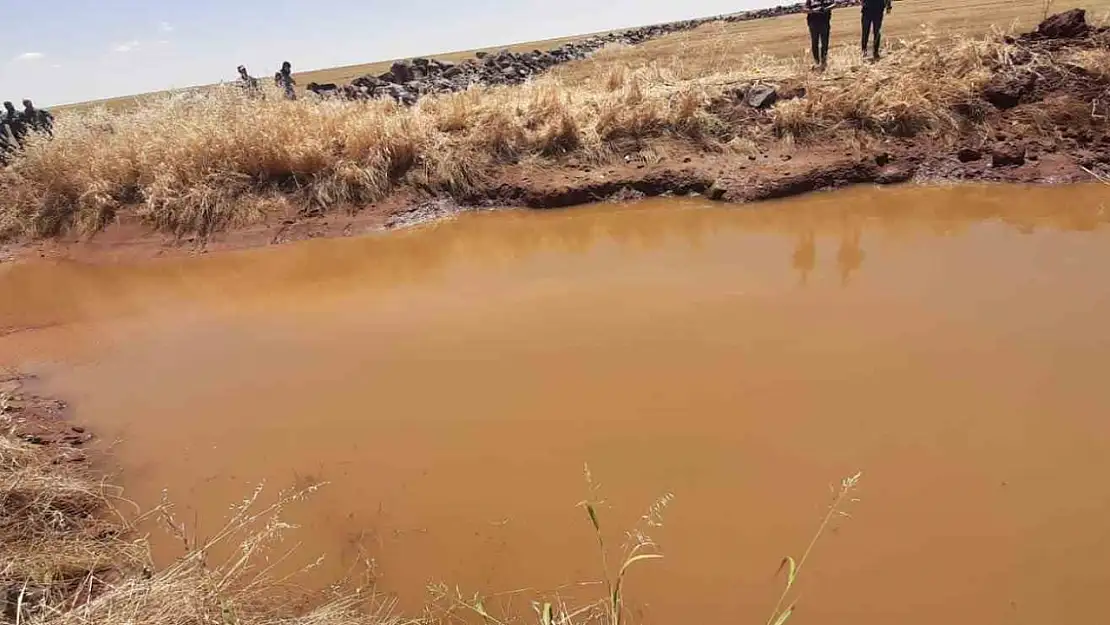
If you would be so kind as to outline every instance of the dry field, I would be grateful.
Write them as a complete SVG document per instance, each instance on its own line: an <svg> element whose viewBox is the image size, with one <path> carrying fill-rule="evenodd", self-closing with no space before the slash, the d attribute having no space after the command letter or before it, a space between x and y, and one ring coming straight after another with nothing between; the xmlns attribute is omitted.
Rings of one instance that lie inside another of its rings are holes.
<svg viewBox="0 0 1110 625"><path fill-rule="evenodd" d="M679 76L685 78L703 74L707 71L728 71L755 50L779 58L790 57L805 61L809 59L809 41L804 16L794 15L748 22L711 23L689 32L673 34L614 54L604 54L587 62L570 64L556 71L569 81L589 80L604 74L606 61L627 65L634 68L662 60L679 69ZM1046 0L895 0L893 11L884 22L883 35L885 42L918 37L927 30L939 35L983 35L996 29L1023 31L1035 27L1045 16ZM834 10L831 47L858 48L861 28L858 8ZM1110 0L1053 0L1050 4L1053 13L1079 7L1087 9L1089 22L1105 21L1110 12Z"/></svg>
<svg viewBox="0 0 1110 625"><path fill-rule="evenodd" d="M711 24L690 32L677 34L639 46L635 54L623 53L622 62L647 64L654 59L681 56L693 57L707 54L722 64L755 49L777 56L806 56L808 41L803 17L796 15L748 22ZM1040 21L1045 13L1046 0L896 0L895 11L884 25L884 36L891 38L916 36L924 26L946 34L980 34L992 28L1028 28ZM362 64L301 72L294 75L301 89L310 82L342 84L362 75L383 73L398 58ZM498 46L433 55L437 59L455 61L473 57L475 52L508 49L515 52L551 49L570 41L590 36L583 34L560 38ZM856 9L842 9L833 16L832 46L848 44L858 41L860 25ZM133 107L158 94L143 94L57 107L56 112L63 113L100 105L117 110ZM1110 0L1051 0L1051 11L1061 11L1079 6L1088 9L1096 19L1102 14L1110 13ZM586 78L597 73L597 65L585 63L561 71L570 79ZM229 66L228 81L235 78ZM267 73L261 72L258 77L265 79ZM630 16L630 25L634 25L634 16Z"/></svg>

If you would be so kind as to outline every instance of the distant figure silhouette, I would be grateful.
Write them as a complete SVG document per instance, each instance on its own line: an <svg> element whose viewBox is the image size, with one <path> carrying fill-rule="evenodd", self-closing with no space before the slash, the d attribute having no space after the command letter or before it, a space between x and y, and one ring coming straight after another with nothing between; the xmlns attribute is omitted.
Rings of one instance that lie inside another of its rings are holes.
<svg viewBox="0 0 1110 625"><path fill-rule="evenodd" d="M48 110L42 109L36 109L30 99L23 99L24 110L22 116L26 122L35 132L52 137L53 133L54 117Z"/></svg>
<svg viewBox="0 0 1110 625"><path fill-rule="evenodd" d="M880 57L881 31L884 17L884 13L889 14L892 9L892 0L862 0L861 15L861 23L862 29L861 46L863 55L866 56L868 49L869 36L873 31L873 47L872 60L877 61Z"/></svg>
<svg viewBox="0 0 1110 625"><path fill-rule="evenodd" d="M811 39L811 49L816 69L823 70L827 67L827 61L831 32L831 17L834 6L834 0L805 0L805 9Z"/></svg>
<svg viewBox="0 0 1110 625"><path fill-rule="evenodd" d="M291 74L291 62L285 61L282 65L281 69L275 78L284 92L285 98L289 100L295 100L296 98L294 87L296 83Z"/></svg>
<svg viewBox="0 0 1110 625"><path fill-rule="evenodd" d="M5 111L3 121L6 125L14 141L21 147L24 143L28 130L28 125L27 121L21 113L15 109L14 104L8 100L3 103Z"/></svg>
<svg viewBox="0 0 1110 625"><path fill-rule="evenodd" d="M251 97L254 97L262 93L257 79L249 74L246 67L243 65L239 65L237 69L239 76L239 85L244 91L244 93Z"/></svg>

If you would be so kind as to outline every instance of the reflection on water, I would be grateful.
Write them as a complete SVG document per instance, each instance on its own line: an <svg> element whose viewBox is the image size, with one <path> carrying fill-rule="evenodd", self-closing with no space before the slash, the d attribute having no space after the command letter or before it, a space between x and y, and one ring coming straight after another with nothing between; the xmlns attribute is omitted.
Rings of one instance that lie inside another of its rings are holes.
<svg viewBox="0 0 1110 625"><path fill-rule="evenodd" d="M594 540L577 504L586 494L580 468L588 461L609 505L601 513L613 545L660 493L677 494L656 537L668 557L632 573L629 595L642 622L750 622L766 618L778 590L774 570L785 553L799 555L823 509L827 484L862 468L865 476L855 517L827 537L808 564L798 617L814 623L1049 623L1101 613L1099 589L1110 583L1110 491L1101 477L1110 466L1110 396L1103 378L1110 362L1110 282L1105 187L1041 188L861 189L734 209L696 200L666 200L561 211L478 214L389 235L128 265L34 264L0 267L0 342L0 361L41 369L49 389L71 399L78 418L113 440L130 497L149 506L166 487L188 517L209 533L261 478L275 488L328 481L311 502L292 511L305 560L328 555L311 584L342 575L366 556L376 561L382 589L416 610L430 581L443 580L477 592L531 589L512 604L526 614L530 596L594 592L575 583L598 578ZM159 540L157 557L173 558L177 545Z"/></svg>

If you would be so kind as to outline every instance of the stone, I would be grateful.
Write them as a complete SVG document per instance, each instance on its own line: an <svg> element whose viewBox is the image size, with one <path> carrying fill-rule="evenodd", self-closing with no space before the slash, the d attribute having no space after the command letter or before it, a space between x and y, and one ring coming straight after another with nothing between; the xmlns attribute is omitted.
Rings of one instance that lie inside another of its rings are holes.
<svg viewBox="0 0 1110 625"><path fill-rule="evenodd" d="M997 146L992 152L992 167L996 167L1019 166L1025 164L1025 148L1022 146L1008 144Z"/></svg>
<svg viewBox="0 0 1110 625"><path fill-rule="evenodd" d="M957 159L962 163L972 162L981 160L982 154L978 149L964 147L957 152Z"/></svg>
<svg viewBox="0 0 1110 625"><path fill-rule="evenodd" d="M404 62L399 61L392 64L390 72L391 78L386 80L395 83L405 83L411 81L413 78L412 68Z"/></svg>
<svg viewBox="0 0 1110 625"><path fill-rule="evenodd" d="M1042 38L1059 39L1067 39L1080 37L1086 34L1089 28L1085 19L1086 10L1080 8L1069 10L1069 11L1051 16L1039 24L1035 32Z"/></svg>
<svg viewBox="0 0 1110 625"><path fill-rule="evenodd" d="M778 99L778 93L776 89L769 85L758 84L751 87L746 96L746 101L749 106L759 109L765 109L774 105Z"/></svg>
<svg viewBox="0 0 1110 625"><path fill-rule="evenodd" d="M706 191L705 195L708 199L716 201L723 199L727 191L720 181L715 181L711 187Z"/></svg>
<svg viewBox="0 0 1110 625"><path fill-rule="evenodd" d="M1032 92L1036 81L1036 75L1031 73L1023 76L1014 76L994 79L983 89L983 97L996 108L1002 110L1007 110L1015 107L1021 103L1022 99Z"/></svg>

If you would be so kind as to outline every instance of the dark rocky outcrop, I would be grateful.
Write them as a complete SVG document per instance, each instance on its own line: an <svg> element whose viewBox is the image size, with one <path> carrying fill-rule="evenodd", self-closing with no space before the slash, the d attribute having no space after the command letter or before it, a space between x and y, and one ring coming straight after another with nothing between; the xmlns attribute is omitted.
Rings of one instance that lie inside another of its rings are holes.
<svg viewBox="0 0 1110 625"><path fill-rule="evenodd" d="M423 95L459 91L474 85L492 85L519 84L558 65L587 57L604 46L612 44L635 45L672 33L689 30L711 22L738 22L804 13L804 3L786 5L721 16L660 24L607 33L570 42L546 51L513 52L506 49L496 52L477 51L473 57L457 63L422 57L394 62L389 71L376 76L368 75L360 77L332 92L349 99L363 99L388 97L409 105ZM785 94L773 90L758 99L757 109L770 106L781 97L798 97L805 92ZM840 0L835 4L842 7L858 4L858 0Z"/></svg>
<svg viewBox="0 0 1110 625"><path fill-rule="evenodd" d="M1058 14L1049 17L1040 24L1034 34L1042 38L1053 39L1068 39L1081 37L1087 34L1089 28L1085 18L1086 14L1085 9L1077 8Z"/></svg>
<svg viewBox="0 0 1110 625"><path fill-rule="evenodd" d="M324 97L332 97L340 94L340 88L334 83L322 83L310 82L306 87L307 90L314 93L319 96Z"/></svg>

